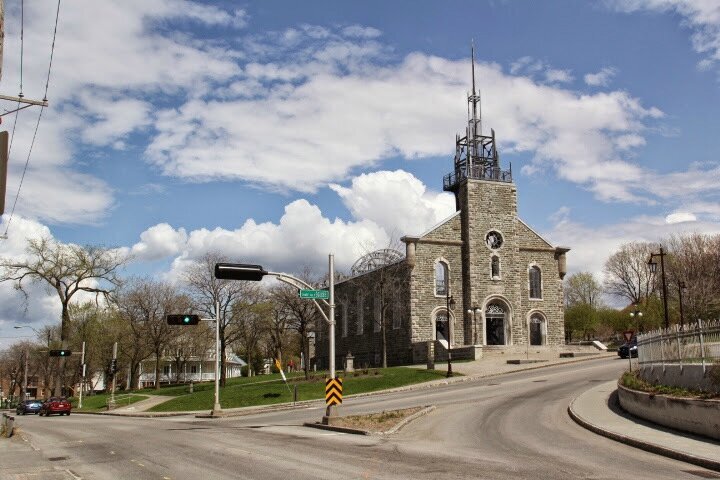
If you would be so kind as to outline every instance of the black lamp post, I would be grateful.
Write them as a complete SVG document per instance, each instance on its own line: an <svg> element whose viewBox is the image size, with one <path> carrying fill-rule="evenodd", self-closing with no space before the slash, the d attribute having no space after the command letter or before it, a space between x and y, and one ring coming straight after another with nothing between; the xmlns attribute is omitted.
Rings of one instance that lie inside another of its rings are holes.
<svg viewBox="0 0 720 480"><path fill-rule="evenodd" d="M680 325L682 330L684 327L683 304L682 301L682 292L686 287L686 285L684 281L678 281L679 304L680 316Z"/></svg>
<svg viewBox="0 0 720 480"><path fill-rule="evenodd" d="M669 329L669 321L667 299L667 287L665 274L664 267L664 256L667 254L664 252L662 247L660 247L660 253L656 254L652 252L648 263L651 273L655 273L657 268L657 263L653 260L655 256L660 256L661 273L662 279L663 295L664 315L665 329Z"/></svg>
<svg viewBox="0 0 720 480"><path fill-rule="evenodd" d="M446 377L453 377L451 358L451 343L453 335L451 331L451 312L455 306L455 301L453 297L449 294L449 281L447 286L446 284L446 305L447 309L446 313L447 317L448 348L448 368L447 372Z"/></svg>

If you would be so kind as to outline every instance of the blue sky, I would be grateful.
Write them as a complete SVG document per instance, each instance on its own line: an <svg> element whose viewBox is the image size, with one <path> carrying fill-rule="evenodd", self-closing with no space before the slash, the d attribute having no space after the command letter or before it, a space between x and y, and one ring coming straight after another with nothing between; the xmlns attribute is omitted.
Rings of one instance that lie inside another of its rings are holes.
<svg viewBox="0 0 720 480"><path fill-rule="evenodd" d="M50 235L60 242L105 245L134 253L127 272L177 280L183 269L209 250L218 250L236 259L290 272L308 264L323 271L329 251L335 253L338 267L347 269L367 247L385 247L393 236L419 233L452 213L454 202L442 189L442 176L451 170L455 136L466 123L466 93L470 86L469 43L474 39L485 130L495 128L504 166L512 162L521 218L555 244L571 247L569 270L601 273L604 260L624 241L656 240L679 232L720 232L718 107L720 103L720 1L680 0L489 2L226 2L85 0L61 4L48 100L14 214L10 216L39 110L30 108L19 115L11 153L6 212L1 222L0 256L21 257L27 237ZM25 5L23 91L26 98L43 98L55 13L53 1ZM0 286L0 337L15 335L13 323L56 323L60 306L41 288L35 289L27 304L6 284ZM6 35L1 94L16 95L20 87L19 0L6 3ZM3 127L12 129L14 115L3 116Z"/></svg>

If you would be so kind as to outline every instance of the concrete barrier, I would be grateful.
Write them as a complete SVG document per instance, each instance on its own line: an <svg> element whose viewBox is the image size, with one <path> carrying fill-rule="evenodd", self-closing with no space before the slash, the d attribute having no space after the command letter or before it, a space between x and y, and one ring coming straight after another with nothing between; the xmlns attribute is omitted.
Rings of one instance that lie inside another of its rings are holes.
<svg viewBox="0 0 720 480"><path fill-rule="evenodd" d="M0 424L0 436L9 437L13 436L14 426L14 416L7 415L6 413L2 413L2 421Z"/></svg>
<svg viewBox="0 0 720 480"><path fill-rule="evenodd" d="M720 440L720 400L705 400L676 397L665 395L653 394L630 389L618 384L618 399L621 407L626 411L631 414L654 423L678 430L701 435L718 440Z"/></svg>
<svg viewBox="0 0 720 480"><path fill-rule="evenodd" d="M717 367L711 364L706 365L704 369L701 364L696 363L690 364L664 364L656 363L658 364L641 365L638 371L639 377L650 383L655 384L672 386L694 390L720 393L720 385L714 385L708 374L709 370Z"/></svg>

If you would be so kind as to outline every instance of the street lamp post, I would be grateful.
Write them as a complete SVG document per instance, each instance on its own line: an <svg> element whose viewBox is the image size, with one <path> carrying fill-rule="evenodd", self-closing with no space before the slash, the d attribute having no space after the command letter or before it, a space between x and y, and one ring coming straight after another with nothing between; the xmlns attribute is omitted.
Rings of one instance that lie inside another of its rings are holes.
<svg viewBox="0 0 720 480"><path fill-rule="evenodd" d="M639 320L643 315L643 314L639 309L637 304L635 304L635 310L629 314L631 318L636 318ZM630 339L627 340L628 346L628 347L629 370L632 371L632 363L631 361L632 355L629 343L630 343ZM639 325L638 323L638 327L639 329Z"/></svg>
<svg viewBox="0 0 720 480"><path fill-rule="evenodd" d="M683 303L682 300L682 292L686 287L686 285L684 281L679 280L678 283L679 302L680 318L680 325L682 330L684 327Z"/></svg>
<svg viewBox="0 0 720 480"><path fill-rule="evenodd" d="M453 375L451 359L451 351L452 345L451 345L453 334L451 331L451 310L453 310L455 306L455 301L453 297L449 294L449 281L447 286L446 284L446 314L447 318L448 342L448 367L446 377L452 377Z"/></svg>
<svg viewBox="0 0 720 480"><path fill-rule="evenodd" d="M664 318L665 325L665 329L669 329L669 321L667 299L667 287L664 266L664 256L667 254L664 252L662 247L660 247L660 253L656 254L652 252L648 263L651 273L655 273L657 268L657 264L654 260L654 257L659 256L660 258L661 272L663 292Z"/></svg>

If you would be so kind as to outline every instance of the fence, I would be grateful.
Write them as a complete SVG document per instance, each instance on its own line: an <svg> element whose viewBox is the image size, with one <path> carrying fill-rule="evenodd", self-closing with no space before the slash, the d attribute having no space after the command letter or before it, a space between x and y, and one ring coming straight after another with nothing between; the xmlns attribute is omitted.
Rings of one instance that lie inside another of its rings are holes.
<svg viewBox="0 0 720 480"><path fill-rule="evenodd" d="M701 365L703 374L709 366L720 360L720 320L705 322L699 319L696 323L685 325L683 329L678 325L665 330L658 330L638 335L638 361L641 366L650 366L661 365L664 369L665 365L679 365L681 372L684 365Z"/></svg>

